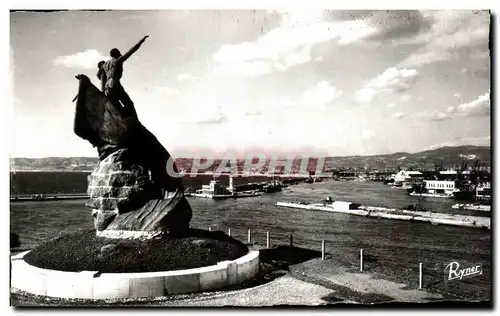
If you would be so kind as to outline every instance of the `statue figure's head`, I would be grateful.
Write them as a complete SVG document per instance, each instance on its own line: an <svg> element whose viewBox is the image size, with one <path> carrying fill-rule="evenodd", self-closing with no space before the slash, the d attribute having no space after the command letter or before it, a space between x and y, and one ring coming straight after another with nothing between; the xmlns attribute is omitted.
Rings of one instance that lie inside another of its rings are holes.
<svg viewBox="0 0 500 316"><path fill-rule="evenodd" d="M98 66L97 64L98 69L101 69L105 62L103 61L99 61Z"/></svg>
<svg viewBox="0 0 500 316"><path fill-rule="evenodd" d="M110 52L110 56L113 58L118 58L122 56L121 52L116 48L112 48Z"/></svg>

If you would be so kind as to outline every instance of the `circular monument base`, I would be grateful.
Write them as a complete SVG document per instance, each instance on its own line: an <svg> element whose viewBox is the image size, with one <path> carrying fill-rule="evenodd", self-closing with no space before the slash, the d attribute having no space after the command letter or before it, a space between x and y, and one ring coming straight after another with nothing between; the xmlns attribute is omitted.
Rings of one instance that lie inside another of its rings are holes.
<svg viewBox="0 0 500 316"><path fill-rule="evenodd" d="M189 293L216 290L240 284L253 279L259 271L259 251L249 251L244 245L221 232L193 231L195 236L172 237L146 241L126 240L119 241L97 237L94 232L65 235L43 244L30 251L11 257L11 286L33 294L65 298L106 299L165 296L171 294Z"/></svg>

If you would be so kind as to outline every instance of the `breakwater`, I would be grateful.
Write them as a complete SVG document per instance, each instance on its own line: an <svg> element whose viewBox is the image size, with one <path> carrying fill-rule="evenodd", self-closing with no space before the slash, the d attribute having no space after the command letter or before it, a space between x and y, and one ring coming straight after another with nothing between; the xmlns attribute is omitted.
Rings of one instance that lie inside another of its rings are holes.
<svg viewBox="0 0 500 316"><path fill-rule="evenodd" d="M485 217L451 214L438 213L429 211L425 212L421 211L413 211L400 209L358 205L348 202L334 202L330 204L324 203L311 203L311 204L291 202L277 202L276 205L281 207L296 208L317 211L335 212L368 217L381 218L400 220L428 222L432 224L438 224L491 229L491 222L490 218ZM335 203L341 203L339 207L335 207Z"/></svg>

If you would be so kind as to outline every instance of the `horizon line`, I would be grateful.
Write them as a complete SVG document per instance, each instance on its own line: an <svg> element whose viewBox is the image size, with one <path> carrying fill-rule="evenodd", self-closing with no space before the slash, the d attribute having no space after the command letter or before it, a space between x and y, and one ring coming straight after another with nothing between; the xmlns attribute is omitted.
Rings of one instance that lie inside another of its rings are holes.
<svg viewBox="0 0 500 316"><path fill-rule="evenodd" d="M373 154L361 155L363 154L345 155L338 156L322 155L318 155L310 156L307 158L333 158L340 157L338 158L351 157L362 157L379 156L399 154L415 154L420 152L437 150L442 148L453 147L451 148L462 147L487 147L491 148L491 144L489 145L467 145L447 146L443 146L431 149L427 148L419 151L411 152L398 151L390 153ZM11 157L9 154L9 159L39 159L62 158L81 158L98 159L98 156L55 156L33 157ZM273 156L284 157L291 154L266 154L266 159ZM201 156L201 158L214 159L219 159L224 158L224 154L219 157L215 157ZM176 159L182 159L180 158L189 159L193 158L195 157L183 156L182 155L175 158ZM295 158L303 158L308 156L302 155L293 154ZM238 155L242 151L238 151L236 155L238 160ZM248 153L256 152L252 151ZM171 158L173 156L171 153ZM253 157L258 157L254 155Z"/></svg>

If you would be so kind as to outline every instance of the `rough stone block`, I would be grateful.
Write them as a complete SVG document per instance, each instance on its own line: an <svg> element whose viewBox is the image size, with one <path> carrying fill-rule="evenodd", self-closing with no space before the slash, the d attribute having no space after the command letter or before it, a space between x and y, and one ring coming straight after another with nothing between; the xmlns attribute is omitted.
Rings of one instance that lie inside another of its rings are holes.
<svg viewBox="0 0 500 316"><path fill-rule="evenodd" d="M130 186L135 184L136 182L137 177L133 174L127 173L113 173L115 174L111 174L109 185L114 186L112 187Z"/></svg>
<svg viewBox="0 0 500 316"><path fill-rule="evenodd" d="M89 186L88 194L89 194L91 198L106 197L113 197L111 194L112 187L106 186Z"/></svg>
<svg viewBox="0 0 500 316"><path fill-rule="evenodd" d="M108 174L93 174L89 176L90 178L90 180L89 185L96 186L107 186L109 181L110 175Z"/></svg>
<svg viewBox="0 0 500 316"><path fill-rule="evenodd" d="M110 194L111 197L120 198L128 198L132 192L133 191L133 187L129 186L125 186L121 187L113 187L109 190L111 191Z"/></svg>

